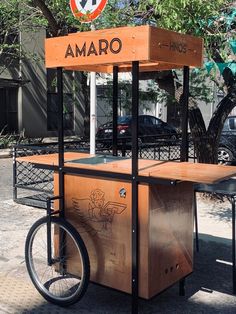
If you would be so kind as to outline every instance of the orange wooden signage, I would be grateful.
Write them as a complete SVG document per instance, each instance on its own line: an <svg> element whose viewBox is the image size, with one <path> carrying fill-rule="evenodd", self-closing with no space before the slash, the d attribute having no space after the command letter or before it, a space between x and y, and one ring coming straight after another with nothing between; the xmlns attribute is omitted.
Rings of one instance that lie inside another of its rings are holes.
<svg viewBox="0 0 236 314"><path fill-rule="evenodd" d="M127 71L132 61L140 61L141 64L147 64L150 66L153 64L159 64L162 68L173 68L185 65L201 67L202 63L203 41L199 38L149 26L141 26L137 27L125 27L101 30L90 32L84 32L72 34L68 36L46 39L45 53L46 55L46 68L59 67L63 67L78 70L86 70L91 71L100 65L101 72L109 72L112 65L122 65Z"/></svg>
<svg viewBox="0 0 236 314"><path fill-rule="evenodd" d="M87 23L90 22L98 17L106 6L108 0L70 0L70 5L73 15L83 23Z"/></svg>

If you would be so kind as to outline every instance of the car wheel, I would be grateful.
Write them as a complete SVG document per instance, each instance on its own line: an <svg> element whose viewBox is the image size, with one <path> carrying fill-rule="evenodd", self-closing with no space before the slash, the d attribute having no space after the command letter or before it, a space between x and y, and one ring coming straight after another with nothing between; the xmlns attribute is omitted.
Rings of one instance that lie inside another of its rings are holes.
<svg viewBox="0 0 236 314"><path fill-rule="evenodd" d="M233 153L227 148L223 147L219 147L218 150L218 162L219 164L223 164L227 165L232 163L233 159Z"/></svg>
<svg viewBox="0 0 236 314"><path fill-rule="evenodd" d="M175 135L171 135L170 139L175 141L176 139L177 141L177 136Z"/></svg>

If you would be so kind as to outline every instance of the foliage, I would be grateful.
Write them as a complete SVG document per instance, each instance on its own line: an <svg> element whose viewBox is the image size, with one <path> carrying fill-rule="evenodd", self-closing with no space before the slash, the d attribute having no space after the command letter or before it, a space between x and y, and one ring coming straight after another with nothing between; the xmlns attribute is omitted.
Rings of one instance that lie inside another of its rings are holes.
<svg viewBox="0 0 236 314"><path fill-rule="evenodd" d="M229 0L216 0L212 1L202 0L123 0L119 1L115 0L109 0L109 1L101 17L94 22L95 29L108 28L127 25L150 24L184 33L200 36L204 38L205 48L205 55L208 59L220 63L236 60L229 47L229 40L236 39L236 8L235 1ZM10 56L9 60L16 58L23 53L22 49L14 38L18 38L19 30L32 31L39 27L46 27L49 36L57 36L72 32L90 30L90 24L83 24L74 18L69 7L69 0L5 0L0 2L0 60L7 55ZM200 112L194 111L195 129L199 130L198 135L199 137L206 132L206 137L210 135L212 139L212 143L217 147L214 142L218 142L220 131L229 109L236 105L236 76L232 69L226 68L221 77L215 67L208 76L205 70L199 70L191 73L191 93L195 101L202 100L210 101L211 94L207 85L209 80L217 84L218 88L224 88L226 93L231 94L226 101L219 104L210 124L207 133L204 125L203 127L203 119L195 116ZM157 89L152 91L151 97L156 97L167 102L171 101L171 96ZM127 90L127 100L129 101L130 98ZM86 84L84 83L84 90L86 90ZM193 110L190 116L193 117ZM215 137L212 135L216 133Z"/></svg>
<svg viewBox="0 0 236 314"><path fill-rule="evenodd" d="M38 27L46 27L46 23L44 18L42 18L41 14L38 9L30 7L31 2L27 0L23 1L17 0L5 0L0 2L0 72L2 72L12 64L12 62L14 66L14 61L26 56L25 52L20 45L20 31L29 32L33 32L38 30ZM36 56L32 53L28 54L28 58L33 58Z"/></svg>
<svg viewBox="0 0 236 314"><path fill-rule="evenodd" d="M140 88L139 93L139 100L140 106L144 109L149 109L150 105L150 103L156 103L158 99L162 94L162 100L164 99L163 96L163 91L160 90L153 80L148 80L145 85L145 88ZM119 108L124 109L127 114L131 114L132 94L132 88L131 81L129 80L121 80L123 81L119 81L118 100ZM110 108L112 108L112 99L113 93L112 86L112 82L108 77L107 79L107 84L103 90L102 100L103 98L107 99L110 103ZM113 114L110 111L109 115Z"/></svg>
<svg viewBox="0 0 236 314"><path fill-rule="evenodd" d="M16 139L14 135L12 134L4 134L5 132L5 128L6 130L7 126L6 124L0 132L0 147L1 149L4 148L12 147L15 143L16 145Z"/></svg>

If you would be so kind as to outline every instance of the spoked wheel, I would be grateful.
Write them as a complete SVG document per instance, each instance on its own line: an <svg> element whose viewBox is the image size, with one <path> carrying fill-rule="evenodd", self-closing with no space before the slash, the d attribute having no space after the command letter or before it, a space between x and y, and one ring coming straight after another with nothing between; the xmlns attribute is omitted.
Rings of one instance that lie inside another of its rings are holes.
<svg viewBox="0 0 236 314"><path fill-rule="evenodd" d="M51 262L48 264L47 231L47 218L45 217L35 222L27 235L25 247L25 259L28 272L33 283L41 295L48 301L61 306L69 306L80 300L86 291L88 285L90 273L90 267L88 254L86 248L82 239L73 226L72 226L63 219L56 217L51 217Z"/></svg>
<svg viewBox="0 0 236 314"><path fill-rule="evenodd" d="M228 165L232 163L233 159L233 153L227 148L223 147L219 147L218 150L218 163L221 164Z"/></svg>

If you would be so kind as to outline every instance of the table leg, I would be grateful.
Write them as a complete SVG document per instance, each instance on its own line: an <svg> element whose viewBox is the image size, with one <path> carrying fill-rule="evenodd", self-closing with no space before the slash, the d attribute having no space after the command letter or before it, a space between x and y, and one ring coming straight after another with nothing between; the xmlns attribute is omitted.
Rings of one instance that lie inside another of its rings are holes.
<svg viewBox="0 0 236 314"><path fill-rule="evenodd" d="M232 268L233 290L233 294L236 294L236 269L235 252L235 239L236 235L235 222L235 198L233 197L231 198L232 208Z"/></svg>
<svg viewBox="0 0 236 314"><path fill-rule="evenodd" d="M196 193L194 190L194 195L193 206L194 214L195 230L195 239L196 247L196 251L199 252L199 245L198 230L198 224L197 209Z"/></svg>
<svg viewBox="0 0 236 314"><path fill-rule="evenodd" d="M179 295L181 296L185 296L185 278L181 278L183 279L180 279L179 284Z"/></svg>

